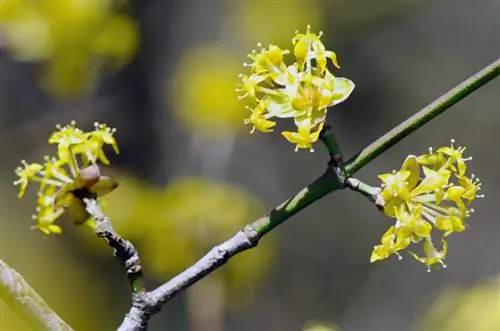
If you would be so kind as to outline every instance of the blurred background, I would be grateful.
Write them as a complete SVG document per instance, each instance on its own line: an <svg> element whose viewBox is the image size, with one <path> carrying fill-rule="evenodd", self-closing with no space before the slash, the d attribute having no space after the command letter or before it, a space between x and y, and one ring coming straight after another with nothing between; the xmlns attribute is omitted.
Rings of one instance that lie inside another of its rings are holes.
<svg viewBox="0 0 500 331"><path fill-rule="evenodd" d="M106 209L120 233L138 245L149 285L159 285L197 260L207 250L306 185L325 170L326 156L320 145L316 153L298 152L277 133L249 135L243 120L248 114L233 92L247 54L261 41L290 48L294 31L311 24L313 31L323 30L326 47L336 52L341 68L339 75L355 81L356 89L347 101L331 110L328 119L348 157L500 55L500 2L496 0L332 0L328 1L228 0L46 0L30 1L0 0L0 247L0 258L18 270L59 315L77 330L116 330L130 304L130 289L121 267L110 255L108 247L85 229L61 220L64 235L49 237L30 229L35 205L34 190L24 200L18 200L13 171L22 158L34 162L55 151L45 142L54 126L76 120L78 126L88 130L96 120L116 128L121 152L106 171L116 177L122 186L106 198ZM427 273L424 266L410 258L369 263L371 251L390 222L362 197L350 192L336 192L307 209L263 239L256 250L243 253L166 305L151 321L150 331L294 331L298 330L387 331L491 331L500 329L500 227L497 205L500 184L498 142L500 82L492 82L402 142L360 172L358 177L377 186L376 174L397 168L407 154L425 152L429 146L447 145L452 137L467 147L474 160L469 167L482 179L486 199L477 201L469 230L451 238L446 270ZM0 300L1 331L17 331L30 329Z"/></svg>

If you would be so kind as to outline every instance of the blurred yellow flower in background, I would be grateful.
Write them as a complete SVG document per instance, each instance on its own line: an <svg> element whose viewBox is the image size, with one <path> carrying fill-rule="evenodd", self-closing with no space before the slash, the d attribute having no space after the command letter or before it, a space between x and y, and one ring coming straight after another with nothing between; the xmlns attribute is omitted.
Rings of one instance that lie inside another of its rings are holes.
<svg viewBox="0 0 500 331"><path fill-rule="evenodd" d="M233 94L234 87L237 82L237 75L240 64L234 59L238 58L231 55L216 46L201 46L187 50L176 68L176 72L172 76L172 83L169 97L174 104L173 110L180 123L191 132L207 137L224 137L242 130L241 126L244 116L239 109L239 105Z"/></svg>
<svg viewBox="0 0 500 331"><path fill-rule="evenodd" d="M41 81L43 87L56 96L67 96L84 92L96 84L106 69L116 70L131 60L135 54L138 46L138 27L132 19L119 12L120 3L109 0L94 0L90 1L70 0L59 1L47 0L32 1L10 0L0 0L0 32L10 53L19 61L43 62Z"/></svg>
<svg viewBox="0 0 500 331"><path fill-rule="evenodd" d="M434 304L429 307L421 319L413 330L430 331L496 331L500 329L500 302L499 298L500 288L500 275L493 278L489 279L469 288L452 288L445 291L438 298Z"/></svg>
<svg viewBox="0 0 500 331"><path fill-rule="evenodd" d="M322 8L321 4L315 4L315 1L294 1L292 0L274 1L248 0L237 2L228 2L227 6L229 14L227 17L228 23L238 35L238 39L243 41L245 45L254 45L258 42L269 43L286 43L289 39L290 31L293 31L300 27L310 24L317 27L322 26L323 19Z"/></svg>
<svg viewBox="0 0 500 331"><path fill-rule="evenodd" d="M336 326L329 324L317 322L308 322L304 328L303 327L303 331L337 331L339 330Z"/></svg>

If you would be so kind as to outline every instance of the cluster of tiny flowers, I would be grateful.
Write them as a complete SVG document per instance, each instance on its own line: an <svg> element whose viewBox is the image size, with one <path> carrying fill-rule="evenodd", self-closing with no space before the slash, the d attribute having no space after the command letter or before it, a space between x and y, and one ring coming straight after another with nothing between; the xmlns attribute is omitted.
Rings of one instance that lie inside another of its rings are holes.
<svg viewBox="0 0 500 331"><path fill-rule="evenodd" d="M101 176L97 162L110 164L103 150L105 145L111 145L116 153L119 153L116 141L113 136L116 130L108 127L104 124L95 123L95 129L89 132L85 132L75 127L75 121L66 126L56 125L57 130L51 134L48 143L57 145L57 157L45 156L43 163L27 163L24 159L21 165L14 170L19 179L13 184L20 187L19 197L23 196L30 181L39 183L38 198L36 212L32 217L36 222L35 228L48 235L52 233L59 234L63 231L55 222L67 209L76 223L84 223L88 217L82 202L73 195L74 190L86 188L96 196L101 196L116 188L117 184L108 177Z"/></svg>
<svg viewBox="0 0 500 331"><path fill-rule="evenodd" d="M305 34L296 33L292 41L294 46L293 53L295 60L292 64L288 65L284 62L284 56L291 52L274 45L270 45L248 55L252 62L243 64L250 69L249 75L240 75L241 83L236 90L240 94L239 99L248 99L251 105L247 106L251 113L244 123L252 125L251 133L256 131L265 132L272 132L276 124L272 118L293 118L298 132L283 131L282 135L290 142L296 145L295 151L302 148L312 150L312 144L317 141L325 122L328 107L341 103L348 98L355 86L353 82L347 78L335 77L326 66L329 58L335 67L339 68L335 52L326 50L321 40L322 33L317 34L311 33L309 25Z"/></svg>
<svg viewBox="0 0 500 331"><path fill-rule="evenodd" d="M380 245L375 246L371 258L372 262L383 259L395 254L401 259L399 252L407 248L413 243L423 243L423 251L425 256L421 257L412 252L409 253L420 262L426 264L428 272L432 265L438 264L446 268L444 261L448 248L446 238L452 233L465 231L464 221L474 211L470 206L473 201L484 196L477 194L481 187L481 181L473 175L467 176L467 169L466 162L472 158L463 158L465 147L455 148L453 139L450 146L442 147L435 151L430 147L429 153L418 156L412 155L408 156L399 171L380 175L379 177L383 183L376 203L383 209L384 214L396 219L396 223L383 234ZM431 237L431 231L434 236L439 236L443 248L437 249Z"/></svg>

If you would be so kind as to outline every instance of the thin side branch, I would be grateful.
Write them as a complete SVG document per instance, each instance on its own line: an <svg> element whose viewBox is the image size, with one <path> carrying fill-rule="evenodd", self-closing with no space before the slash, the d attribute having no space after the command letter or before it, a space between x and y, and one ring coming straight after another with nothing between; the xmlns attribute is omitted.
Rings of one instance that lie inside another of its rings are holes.
<svg viewBox="0 0 500 331"><path fill-rule="evenodd" d="M148 325L149 318L156 309L149 302L145 284L142 273L142 268L138 252L134 245L120 236L113 228L110 220L103 212L99 204L95 198L83 197L82 200L85 205L86 210L93 219L96 225L95 230L96 235L104 239L113 250L114 255L125 269L132 289L132 305L119 330L146 330Z"/></svg>
<svg viewBox="0 0 500 331"><path fill-rule="evenodd" d="M60 318L35 291L24 279L19 273L0 259L0 298L30 326L33 330L48 331L72 331L73 329Z"/></svg>
<svg viewBox="0 0 500 331"><path fill-rule="evenodd" d="M111 222L107 216L105 216L100 206L96 200L92 198L83 198L82 200L85 204L86 210L93 219L96 225L95 232L97 236L103 238L113 250L113 254L119 261L121 265L125 268L133 293L140 293L145 292L145 284L142 275L142 267L138 253L134 245L120 236L113 228Z"/></svg>
<svg viewBox="0 0 500 331"><path fill-rule="evenodd" d="M346 162L346 169L349 174L353 175L371 161L396 144L404 138L418 129L457 103L495 78L500 75L500 57L490 64L461 83L431 103L366 147L354 157Z"/></svg>

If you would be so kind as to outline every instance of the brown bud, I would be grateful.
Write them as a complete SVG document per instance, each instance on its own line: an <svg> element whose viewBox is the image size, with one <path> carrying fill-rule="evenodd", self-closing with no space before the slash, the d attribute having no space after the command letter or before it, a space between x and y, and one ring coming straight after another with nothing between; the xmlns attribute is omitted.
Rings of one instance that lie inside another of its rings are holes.
<svg viewBox="0 0 500 331"><path fill-rule="evenodd" d="M96 165L91 165L81 170L78 175L77 185L77 188L86 188L90 189L93 185L99 181L100 175L100 170L98 166Z"/></svg>

